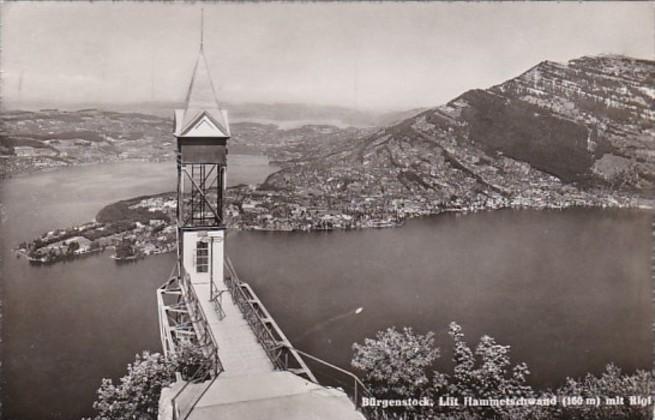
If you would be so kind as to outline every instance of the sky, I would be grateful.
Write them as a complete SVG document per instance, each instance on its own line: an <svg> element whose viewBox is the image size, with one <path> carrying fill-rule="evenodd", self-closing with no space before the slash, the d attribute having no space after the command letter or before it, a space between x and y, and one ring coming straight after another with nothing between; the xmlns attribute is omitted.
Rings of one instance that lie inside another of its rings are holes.
<svg viewBox="0 0 655 420"><path fill-rule="evenodd" d="M597 2L587 3L486 3L482 2L388 3L195 3L93 2L3 2L0 61L2 96L4 104L38 102L55 106L74 103L125 103L145 101L176 101L183 100L199 48L201 7L204 11L205 51L219 99L226 102L303 103L332 105L371 110L398 110L442 104L471 88L488 88L522 73L543 60L565 62L579 56L611 53L655 60L655 2L628 3Z"/></svg>

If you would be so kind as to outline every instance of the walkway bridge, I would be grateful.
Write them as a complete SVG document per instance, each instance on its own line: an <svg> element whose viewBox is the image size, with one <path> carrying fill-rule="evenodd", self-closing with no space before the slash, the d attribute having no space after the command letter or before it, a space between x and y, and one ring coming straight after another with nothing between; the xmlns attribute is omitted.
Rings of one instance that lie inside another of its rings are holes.
<svg viewBox="0 0 655 420"><path fill-rule="evenodd" d="M157 290L162 347L166 356L174 354L179 346L188 343L202 348L211 363L209 376L185 381L179 380L170 388L163 389L160 401L160 420L244 419L363 419L359 406L360 396L368 394L366 388L353 374L294 348L250 286L240 280L230 260L226 257L223 283L195 280L178 265L174 268L168 281ZM330 377L329 383L340 388L322 386L308 366L308 361L321 376Z"/></svg>

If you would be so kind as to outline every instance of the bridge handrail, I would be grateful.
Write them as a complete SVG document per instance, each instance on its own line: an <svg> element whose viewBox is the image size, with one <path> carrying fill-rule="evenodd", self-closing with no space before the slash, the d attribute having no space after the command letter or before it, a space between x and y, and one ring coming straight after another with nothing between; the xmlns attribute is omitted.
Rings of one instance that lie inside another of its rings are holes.
<svg viewBox="0 0 655 420"><path fill-rule="evenodd" d="M316 383L316 379L305 363L295 351L282 331L270 315L255 293L247 283L241 282L229 258L225 257L225 265L227 274L225 278L230 293L261 344L270 360L277 369L284 370L289 370L289 353L298 366L297 371Z"/></svg>
<svg viewBox="0 0 655 420"><path fill-rule="evenodd" d="M185 420L189 415L198 402L218 377L218 375L214 376L210 380L206 380L201 390L195 397L186 409L185 412L181 412L177 400L190 384L201 378L198 374L199 374L203 366L199 366L193 376L185 382L185 383L171 399L172 415L172 420Z"/></svg>
<svg viewBox="0 0 655 420"><path fill-rule="evenodd" d="M211 365L209 372L212 379L206 383L202 390L187 408L185 413L179 412L180 408L177 401L190 384L203 378L199 376L205 366L199 366L195 373L184 384L171 399L172 412L173 420L181 420L186 419L197 403L214 381L224 370L224 368L219 356L219 349L218 345L210 331L207 318L199 304L198 297L193 287L190 286L190 277L187 272L184 275L179 277L181 289L189 296L186 301L189 306L191 321L195 324L199 322L202 324L202 337L198 337L199 340L209 340L210 348L210 357ZM201 346L206 347L207 343L200 343ZM201 333L196 329L196 334ZM198 328L194 324L194 329Z"/></svg>
<svg viewBox="0 0 655 420"><path fill-rule="evenodd" d="M270 359L279 368L283 368L279 360L273 353L273 351L277 344L277 340L273 334L266 326L264 322L258 314L258 312L247 296L242 287L243 283L236 277L232 267L228 267L229 274L226 278L229 290L244 316L253 329L256 335Z"/></svg>
<svg viewBox="0 0 655 420"><path fill-rule="evenodd" d="M184 273L185 285L186 292L190 294L191 299L189 299L190 303L194 305L194 311L191 315L199 314L202 323L203 333L203 338L209 338L212 347L211 358L214 363L212 370L212 376L217 376L225 370L219 356L219 346L210 330L209 323L201 307L200 306L198 297L193 287L189 287L190 279L188 273Z"/></svg>
<svg viewBox="0 0 655 420"><path fill-rule="evenodd" d="M350 377L353 381L354 385L354 394L352 398L354 403L356 407L361 408L361 403L358 397L358 389L360 389L362 394L370 398L373 394L371 392L359 378L353 373L328 362L308 353L292 347L291 349L302 356L308 358L325 366L335 370Z"/></svg>
<svg viewBox="0 0 655 420"><path fill-rule="evenodd" d="M349 395L348 390L343 390L351 399L358 410L364 414L365 418L372 420L407 420L408 418L402 415L398 415L376 407L365 407L361 397L365 397L370 398L375 396L366 385L361 380L357 375L349 371L296 348L291 348L300 355L348 376L353 380L353 396Z"/></svg>
<svg viewBox="0 0 655 420"><path fill-rule="evenodd" d="M165 314L165 307L162 288L158 288L156 292L159 313L158 320L162 345L162 349L166 357L174 348L172 348L173 344L173 339L168 320Z"/></svg>
<svg viewBox="0 0 655 420"><path fill-rule="evenodd" d="M177 264L175 264L172 269L167 281L159 287L156 291L158 310L159 312L158 321L160 329L160 336L162 344L162 348L165 356L168 356L170 353L175 351L175 344L171 330L170 322L166 313L168 307L165 303L164 296L172 290L176 290L179 286L179 269Z"/></svg>

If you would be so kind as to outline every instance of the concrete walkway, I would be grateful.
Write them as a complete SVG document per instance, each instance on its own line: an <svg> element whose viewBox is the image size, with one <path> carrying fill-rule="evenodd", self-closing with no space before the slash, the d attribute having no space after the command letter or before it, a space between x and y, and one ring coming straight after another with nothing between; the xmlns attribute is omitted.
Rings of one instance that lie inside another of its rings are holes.
<svg viewBox="0 0 655 420"><path fill-rule="evenodd" d="M202 309L207 319L211 331L218 346L219 357L223 365L224 372L219 375L219 379L232 376L247 375L269 372L273 372L274 367L264 350L257 340L254 333L238 307L234 302L230 293L226 291L222 295L219 301L225 313L225 317L220 319L213 302L210 302L210 286L208 281L194 281L192 276L190 281L198 297ZM221 289L226 287L221 281L217 286Z"/></svg>
<svg viewBox="0 0 655 420"><path fill-rule="evenodd" d="M277 371L269 373L226 378L215 382L197 403L187 420L313 420L365 420L364 416L355 410L353 404L342 391L323 387L285 371Z"/></svg>

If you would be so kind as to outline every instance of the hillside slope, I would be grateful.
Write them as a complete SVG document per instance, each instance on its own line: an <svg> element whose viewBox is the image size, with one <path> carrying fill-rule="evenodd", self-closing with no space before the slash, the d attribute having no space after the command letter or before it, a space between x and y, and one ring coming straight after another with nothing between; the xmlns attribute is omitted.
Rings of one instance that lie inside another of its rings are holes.
<svg viewBox="0 0 655 420"><path fill-rule="evenodd" d="M266 187L274 189L291 189L297 194L326 195L350 202L358 194L371 198L381 209L400 199L423 212L432 212L436 209L500 207L508 205L544 206L562 206L580 204L610 204L636 197L652 198L655 184L655 62L616 56L585 57L562 64L545 61L513 79L485 90L470 90L442 106L432 108L365 137L342 143L320 156L309 152L302 163L286 169L269 178Z"/></svg>

